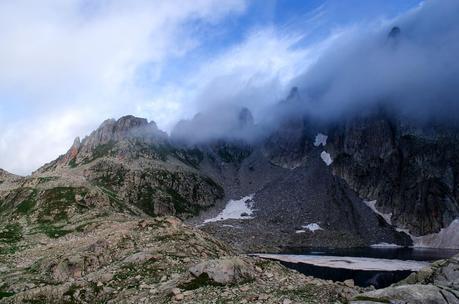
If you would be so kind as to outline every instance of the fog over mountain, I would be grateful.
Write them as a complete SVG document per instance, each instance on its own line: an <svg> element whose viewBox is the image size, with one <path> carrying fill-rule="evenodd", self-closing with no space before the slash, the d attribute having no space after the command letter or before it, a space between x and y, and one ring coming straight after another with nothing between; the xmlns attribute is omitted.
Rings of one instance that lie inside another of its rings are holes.
<svg viewBox="0 0 459 304"><path fill-rule="evenodd" d="M377 104L393 107L397 112L415 119L433 119L456 120L459 108L459 89L458 85L459 75L459 63L456 58L459 51L459 26L457 19L459 12L459 2L452 0L428 1L418 8L403 16L379 27L354 29L338 38L334 43L308 71L293 82L299 89L306 112L327 118L333 118L339 115L368 108Z"/></svg>
<svg viewBox="0 0 459 304"><path fill-rule="evenodd" d="M275 84L264 89L272 94L274 86L278 97L283 93L288 101L277 104L273 104L268 96L260 96L259 89L252 86L245 87L232 99L213 107L208 107L208 99L203 95L203 111L190 121L182 121L175 127L175 134L180 133L189 140L195 137L198 142L206 138L229 137L253 138L255 134L264 134L263 130L269 129L278 123L280 118L301 113L318 120L331 122L351 114L370 112L377 108L381 108L417 122L428 123L458 123L459 105L459 62L456 57L459 52L459 24L456 19L459 14L459 2L451 0L427 1L420 6L393 20L375 23L368 27L354 27L338 33L326 46L316 62L284 87ZM244 126L245 133L240 129L237 109L245 108L249 104L257 126Z"/></svg>

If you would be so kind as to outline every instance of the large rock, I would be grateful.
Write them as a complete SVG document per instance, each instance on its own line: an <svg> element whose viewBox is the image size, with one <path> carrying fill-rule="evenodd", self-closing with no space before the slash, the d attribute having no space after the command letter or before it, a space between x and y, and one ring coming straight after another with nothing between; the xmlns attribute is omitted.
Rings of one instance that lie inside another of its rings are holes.
<svg viewBox="0 0 459 304"><path fill-rule="evenodd" d="M420 304L428 303L437 304L455 304L459 303L459 254L449 259L438 261L416 273L414 273L404 280L387 288L373 291L355 297L351 303L357 304L370 303L386 303L403 304L401 303Z"/></svg>
<svg viewBox="0 0 459 304"><path fill-rule="evenodd" d="M403 304L455 304L459 303L458 297L459 293L453 290L445 290L433 285L405 285L403 286L399 286L387 288L366 293L362 295L355 297L351 304L373 304L380 303Z"/></svg>
<svg viewBox="0 0 459 304"><path fill-rule="evenodd" d="M240 258L236 257L231 257L229 258L225 258L203 262L194 266L189 269L191 274L196 278L206 276L212 281L217 284L227 285L228 284L234 284L244 282L252 279L256 276L253 268L254 267L244 261Z"/></svg>

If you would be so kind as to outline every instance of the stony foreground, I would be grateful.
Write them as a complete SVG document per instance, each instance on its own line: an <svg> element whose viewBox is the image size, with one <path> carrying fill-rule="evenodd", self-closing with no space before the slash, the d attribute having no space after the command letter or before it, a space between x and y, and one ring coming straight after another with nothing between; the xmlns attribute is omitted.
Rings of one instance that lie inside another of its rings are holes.
<svg viewBox="0 0 459 304"><path fill-rule="evenodd" d="M285 268L277 263L250 257L238 255L229 247L197 229L186 226L179 220L173 217L141 219L120 214L88 223L81 231L76 231L56 239L37 234L31 239L23 239L16 245L17 250L0 256L0 303L197 303L345 303L362 290L351 285L314 279Z"/></svg>
<svg viewBox="0 0 459 304"><path fill-rule="evenodd" d="M404 280L387 288L368 292L355 297L351 304L369 304L382 303L405 304L455 304L459 303L459 255L446 260L442 260L438 261L416 273L414 273Z"/></svg>

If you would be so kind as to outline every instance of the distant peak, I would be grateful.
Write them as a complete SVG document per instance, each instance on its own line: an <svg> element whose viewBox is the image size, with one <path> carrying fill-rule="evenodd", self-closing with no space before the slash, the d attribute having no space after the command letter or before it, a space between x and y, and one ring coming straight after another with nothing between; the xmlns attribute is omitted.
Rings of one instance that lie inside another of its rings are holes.
<svg viewBox="0 0 459 304"><path fill-rule="evenodd" d="M254 124L254 120L252 114L249 109L244 107L241 110L239 113L238 119L241 127L243 127L250 126Z"/></svg>
<svg viewBox="0 0 459 304"><path fill-rule="evenodd" d="M295 87L292 87L287 98L287 100L291 100L295 99L299 97L299 92L298 87L294 86Z"/></svg>
<svg viewBox="0 0 459 304"><path fill-rule="evenodd" d="M401 29L397 26L394 26L391 30L388 35L388 38L395 39L399 37L401 33Z"/></svg>

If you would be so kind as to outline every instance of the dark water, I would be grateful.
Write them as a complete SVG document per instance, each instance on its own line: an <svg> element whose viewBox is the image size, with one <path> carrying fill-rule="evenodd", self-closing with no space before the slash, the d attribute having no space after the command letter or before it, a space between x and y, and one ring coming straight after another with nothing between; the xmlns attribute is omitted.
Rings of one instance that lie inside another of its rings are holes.
<svg viewBox="0 0 459 304"><path fill-rule="evenodd" d="M435 260L447 258L459 253L459 250L435 249L405 248L366 248L325 249L321 248L308 249L302 248L288 248L282 253L290 254L313 255L341 256L356 257L363 257L406 260L426 261L430 262ZM356 285L365 287L372 285L377 288L384 288L407 277L412 271L374 271L354 270L331 268L304 264L300 264L281 262L283 265L307 275L323 279L337 281L343 281L349 279L353 279Z"/></svg>

